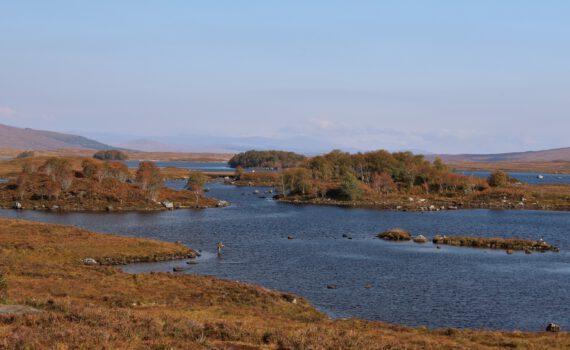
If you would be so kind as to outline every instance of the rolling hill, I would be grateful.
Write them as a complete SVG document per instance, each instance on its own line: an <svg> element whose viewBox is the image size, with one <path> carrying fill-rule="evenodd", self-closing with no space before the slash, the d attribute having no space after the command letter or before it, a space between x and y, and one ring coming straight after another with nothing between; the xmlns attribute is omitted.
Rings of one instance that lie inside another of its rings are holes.
<svg viewBox="0 0 570 350"><path fill-rule="evenodd" d="M509 153L487 154L477 154L437 155L447 162L541 162L564 161L570 161L570 147L565 148L561 148L538 151L515 152ZM431 155L427 158L435 158L435 155Z"/></svg>
<svg viewBox="0 0 570 350"><path fill-rule="evenodd" d="M71 149L79 149L102 150L113 149L113 147L82 136L25 128L19 128L6 125L0 124L0 148L5 149L19 149L42 150Z"/></svg>

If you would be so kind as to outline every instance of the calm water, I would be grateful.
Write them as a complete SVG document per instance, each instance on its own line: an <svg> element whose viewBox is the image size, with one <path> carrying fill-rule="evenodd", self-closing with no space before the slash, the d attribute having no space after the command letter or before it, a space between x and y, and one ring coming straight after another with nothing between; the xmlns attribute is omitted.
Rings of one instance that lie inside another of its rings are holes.
<svg viewBox="0 0 570 350"><path fill-rule="evenodd" d="M309 299L316 307L334 317L356 317L412 325L468 327L502 329L541 330L550 322L558 322L566 329L570 328L570 213L562 212L474 210L425 213L396 212L317 206L290 205L260 198L252 193L253 189L212 184L210 195L233 202L231 207L219 209L183 210L155 213L71 213L61 214L27 211L0 210L0 216L74 225L94 230L171 241L179 240L203 252L198 264L189 266L190 272L255 283L271 288L295 293ZM529 238L536 239L540 237L559 246L563 252L507 255L502 251L476 250L443 246L439 251L431 244L398 243L386 242L373 238L378 231L399 226L431 237L436 233ZM171 271L173 266L185 266L183 262L129 265L126 271ZM226 247L222 258L215 257L215 243L222 240ZM338 289L326 289L327 284L336 284ZM352 236L352 240L342 237L343 233ZM172 187L181 186L179 182L171 182Z"/></svg>
<svg viewBox="0 0 570 350"><path fill-rule="evenodd" d="M195 162L173 161L156 161L155 163L158 167L163 168L169 167L172 168L179 168L195 170L204 171L214 171L229 172L233 173L235 169L229 167L227 163L223 162ZM140 161L136 160L128 160L124 162L130 168L138 168Z"/></svg>
<svg viewBox="0 0 570 350"><path fill-rule="evenodd" d="M532 184L570 184L570 175L564 174L550 174L530 172L508 172L509 175L518 180L525 183ZM484 178L488 178L491 173L490 171L457 171L456 173L462 174L468 176L472 176ZM540 174L544 178L538 179Z"/></svg>

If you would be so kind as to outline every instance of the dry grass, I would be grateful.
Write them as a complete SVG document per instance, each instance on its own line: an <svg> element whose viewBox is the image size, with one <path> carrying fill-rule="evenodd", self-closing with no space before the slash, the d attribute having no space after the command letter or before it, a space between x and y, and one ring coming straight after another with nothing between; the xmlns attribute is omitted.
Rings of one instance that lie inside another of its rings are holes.
<svg viewBox="0 0 570 350"><path fill-rule="evenodd" d="M79 348L114 349L368 349L564 349L570 347L570 336L566 333L552 334L540 333L460 331L452 329L431 331L421 328L408 328L376 322L353 320L330 321L302 299L286 294L254 286L202 276L159 273L130 275L108 266L85 267L80 260L86 257L137 258L159 254L175 254L187 252L187 248L177 244L108 235L95 234L76 228L11 220L0 220L0 269L6 273L9 303L30 305L43 311L39 314L0 317L0 349L64 349Z"/></svg>

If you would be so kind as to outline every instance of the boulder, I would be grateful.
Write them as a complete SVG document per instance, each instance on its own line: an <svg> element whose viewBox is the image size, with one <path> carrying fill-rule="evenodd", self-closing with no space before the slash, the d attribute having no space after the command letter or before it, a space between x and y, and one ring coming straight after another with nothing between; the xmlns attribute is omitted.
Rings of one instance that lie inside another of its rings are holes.
<svg viewBox="0 0 570 350"><path fill-rule="evenodd" d="M83 264L86 265L90 266L97 265L98 265L98 263L95 259L91 258L86 258L82 260Z"/></svg>
<svg viewBox="0 0 570 350"><path fill-rule="evenodd" d="M557 324L553 323L549 323L546 328L546 331L549 332L560 332L561 330L561 326Z"/></svg>
<svg viewBox="0 0 570 350"><path fill-rule="evenodd" d="M15 209L19 210L23 208L22 204L19 202L15 202L13 206L13 209Z"/></svg>
<svg viewBox="0 0 570 350"><path fill-rule="evenodd" d="M229 206L229 202L224 200L219 200L216 205L218 207L227 207Z"/></svg>
<svg viewBox="0 0 570 350"><path fill-rule="evenodd" d="M164 201L160 203L165 207L165 208L169 210L173 210L174 209L174 205L173 202L168 201Z"/></svg>
<svg viewBox="0 0 570 350"><path fill-rule="evenodd" d="M414 237L413 241L416 243L425 243L427 242L427 238L424 236L420 234L415 237Z"/></svg>

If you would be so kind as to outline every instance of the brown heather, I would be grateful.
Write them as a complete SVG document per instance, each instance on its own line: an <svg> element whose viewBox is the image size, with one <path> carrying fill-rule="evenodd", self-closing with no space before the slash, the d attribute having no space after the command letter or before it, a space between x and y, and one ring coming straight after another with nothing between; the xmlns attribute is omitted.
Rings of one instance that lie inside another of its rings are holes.
<svg viewBox="0 0 570 350"><path fill-rule="evenodd" d="M294 296L250 285L203 276L162 273L130 275L110 266L84 266L81 260L86 257L124 261L188 253L188 248L178 244L88 232L77 228L12 220L0 220L0 269L6 276L9 303L32 306L43 312L18 316L0 316L0 348L5 349L502 349L566 349L570 347L570 335L566 333L527 333L445 329L431 331L424 328L411 328L356 319L330 321L300 297L293 303Z"/></svg>

